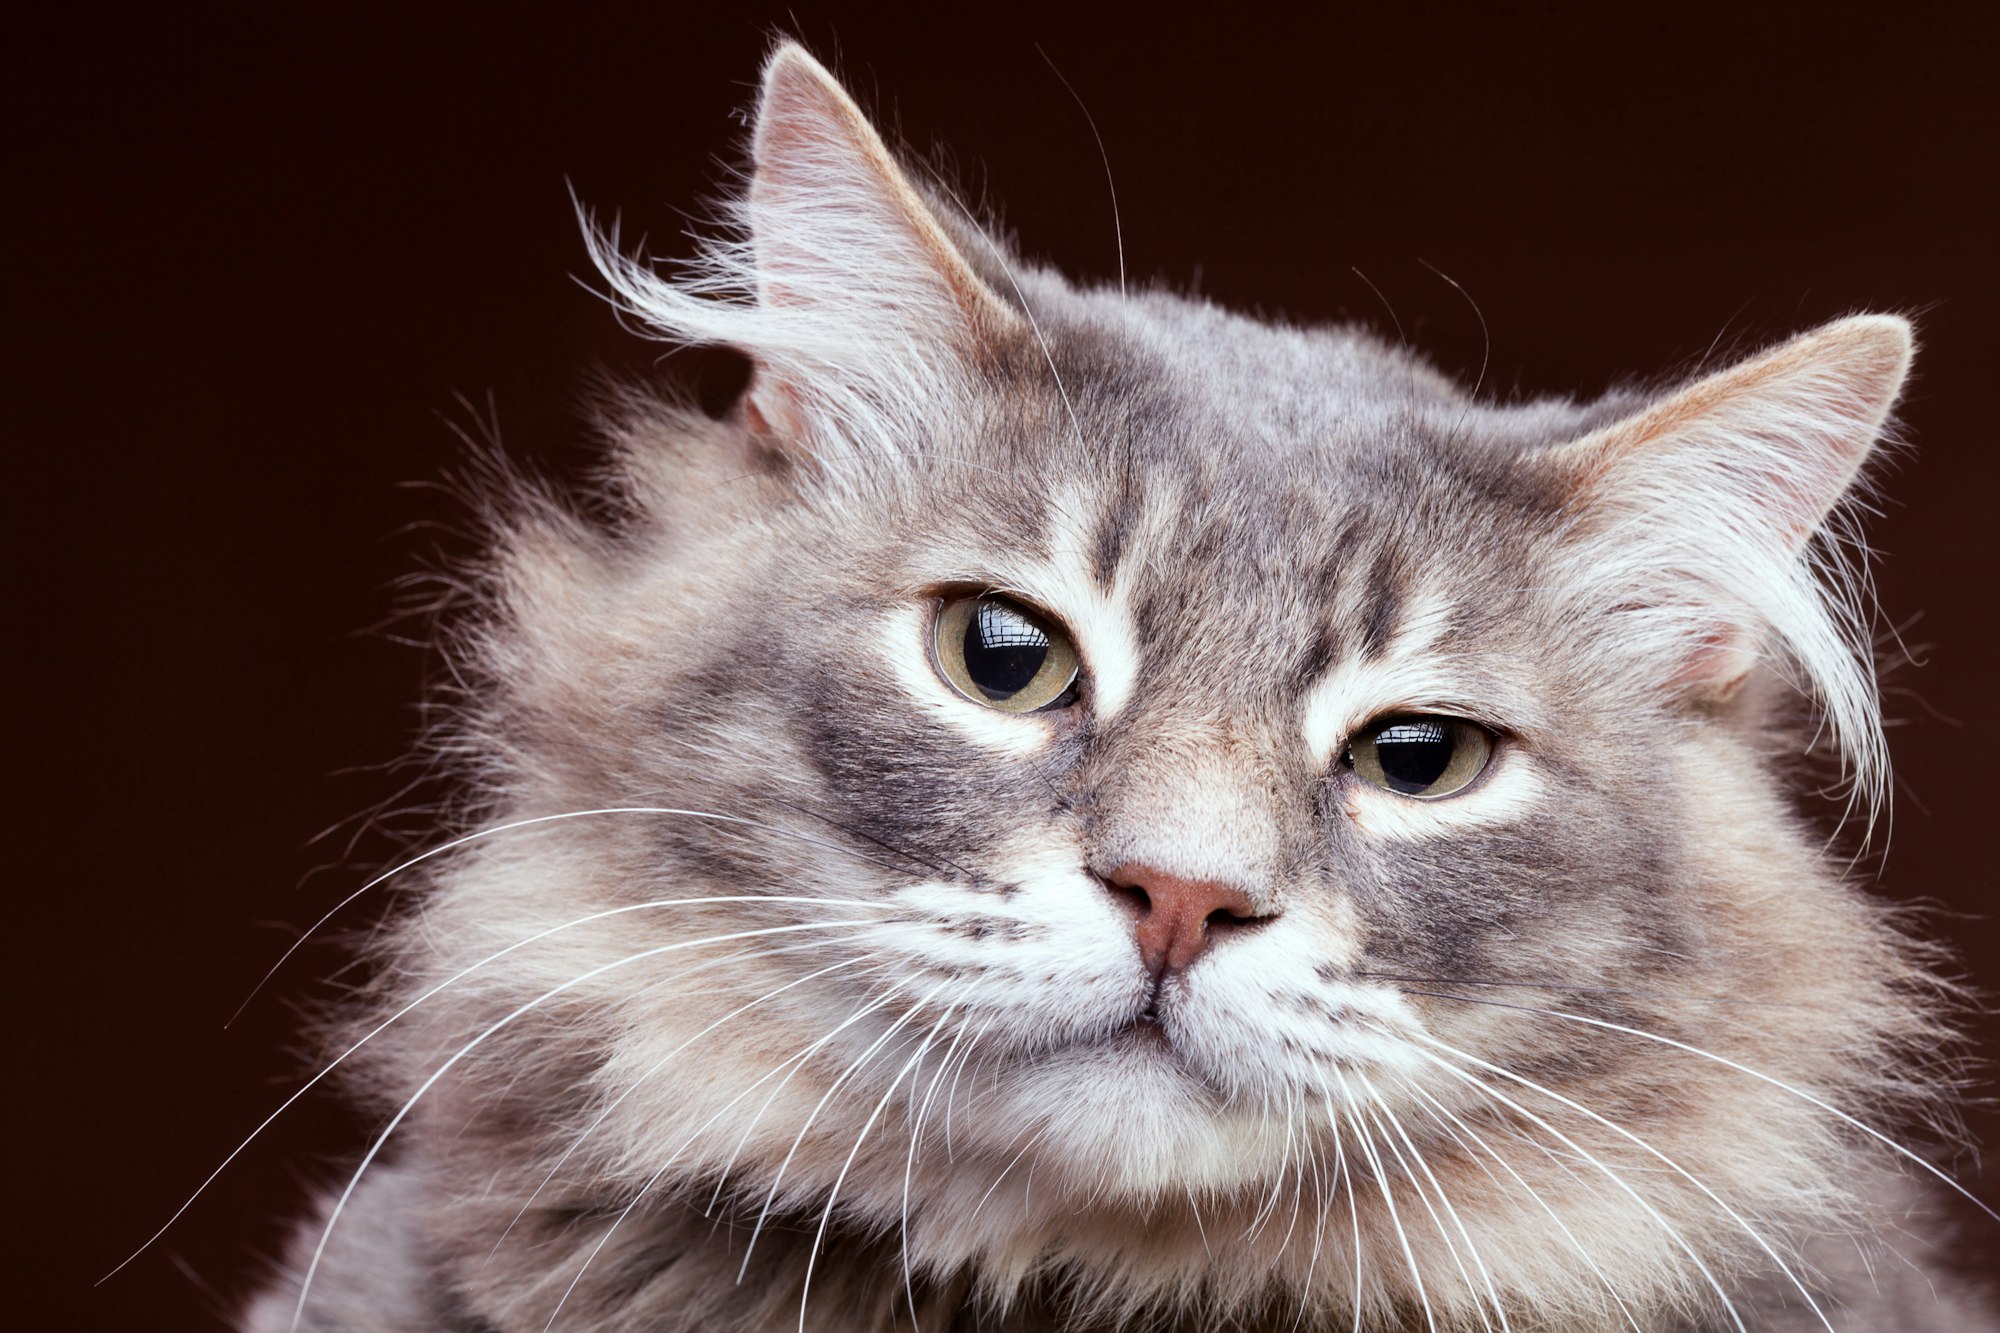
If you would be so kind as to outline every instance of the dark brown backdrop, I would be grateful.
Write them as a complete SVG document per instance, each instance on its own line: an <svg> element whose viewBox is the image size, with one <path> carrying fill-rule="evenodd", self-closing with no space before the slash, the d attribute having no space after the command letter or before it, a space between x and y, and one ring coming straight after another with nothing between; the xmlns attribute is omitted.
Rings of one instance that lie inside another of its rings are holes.
<svg viewBox="0 0 2000 1333"><path fill-rule="evenodd" d="M317 1097L270 1129L143 1258L99 1290L88 1285L158 1224L300 1076L293 1005L332 994L338 947L312 947L231 1031L220 1025L288 939L393 849L380 835L345 844L312 836L397 793L382 764L408 743L424 655L380 633L397 579L442 545L460 511L432 483L462 457L451 427L492 411L509 450L564 476L590 459L573 407L593 366L656 374L655 356L572 279L584 266L564 183L677 253L685 207L715 182L772 22L800 32L920 147L947 142L1038 254L1100 277L1116 267L1111 208L1090 130L1035 46L1044 45L1094 113L1115 171L1130 270L1303 319L1387 320L1358 267L1440 363L1471 377L1488 353L1478 318L1426 261L1465 285L1492 335L1487 383L1502 392L1586 390L1861 308L1916 312L1925 344L1906 414L1917 449L1890 477L1879 539L1882 601L1926 663L1894 677L1897 808L1883 891L1938 900L1978 982L2000 985L1990 851L2000 787L1989 749L1995 458L1989 409L1996 311L1992 6L1920 19L1804 10L1787 18L1562 18L1534 8L1392 20L1227 6L1199 18L979 6L973 16L803 2L793 11L656 5L532 15L504 7L347 17L79 14L12 32L10 214L29 228L11 248L8 467L14 801L11 1101L18 1110L9 1204L30 1285L6 1304L13 1327L207 1329L360 1130Z"/></svg>

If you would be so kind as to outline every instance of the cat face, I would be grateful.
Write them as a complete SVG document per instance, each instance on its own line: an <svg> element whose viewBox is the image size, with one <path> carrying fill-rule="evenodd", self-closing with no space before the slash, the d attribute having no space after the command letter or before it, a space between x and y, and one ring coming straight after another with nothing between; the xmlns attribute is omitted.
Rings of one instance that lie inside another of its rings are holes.
<svg viewBox="0 0 2000 1333"><path fill-rule="evenodd" d="M1078 289L1009 255L941 193L911 183L825 72L788 48L767 73L744 238L679 287L599 248L620 299L673 338L745 347L756 379L732 417L637 401L615 427L628 521L610 534L535 507L512 534L473 661L491 685L472 727L514 836L477 843L438 879L407 967L418 977L480 972L438 996L436 1056L483 1032L455 1114L505 1117L573 1189L679 1190L904 1229L919 1266L1081 1264L1127 1279L1217 1269L1203 1217L1242 1221L1237 1285L1314 1282L1331 1215L1351 1223L1353 1253L1398 1245L1412 1262L1354 1271L1353 1300L1397 1302L1420 1272L1432 1299L1477 1307L1496 1282L1602 1306L1593 1270L1616 1259L1663 1293L1700 1289L1692 1237L1725 1250L1750 1244L1734 1204L1827 1196L1834 1133L1777 1083L1839 1096L1903 1025L1896 947L1788 813L1780 760L1812 695L1866 789L1878 754L1871 688L1839 583L1817 582L1804 553L1871 446L1900 385L1910 340L1900 320L1852 319L1660 397L1492 406L1362 332L1277 329L1167 294ZM1520 1246L1554 1214L1598 1244ZM1459 1259L1453 1235L1484 1238L1481 1281Z"/></svg>
<svg viewBox="0 0 2000 1333"><path fill-rule="evenodd" d="M1538 974L1558 958L1579 983L1667 970L1682 929L1671 905L1685 801L1658 794L1671 766L1616 691L1592 680L1587 642L1564 664L1556 506L1475 461L1455 465L1446 440L1460 405L1435 403L1436 421L1354 412L1303 427L1296 441L1259 440L1189 395L1177 401L1128 370L1114 381L1082 373L1076 403L1083 440L1143 440L1143 458L1105 476L1055 403L1042 431L986 422L858 513L848 501L781 511L805 529L750 547L791 551L752 573L734 633L702 636L695 688L669 678L661 750L680 766L688 736L704 754L755 753L740 785L651 774L639 789L795 825L788 801L871 854L832 863L821 891L894 904L904 919L869 936L873 950L983 1033L996 1076L982 1116L1002 1147L1030 1127L1083 1165L1119 1162L1122 1187L1149 1194L1184 1183L1238 1183L1269 1173L1283 1142L1246 1151L1229 1129L1252 1133L1272 1102L1317 1105L1337 1095L1336 1071L1422 1069L1393 1029L1419 1020L1406 995L1379 977L1504 979ZM1020 715L968 696L940 662L966 632L938 633L955 605L1029 609L1076 649L1075 696ZM1493 752L1459 792L1431 799L1381 789L1347 758L1354 736L1381 718L1460 717ZM1165 971L1136 945L1134 911L1150 877L1219 885L1242 896L1198 958ZM837 1012L863 1001L873 978L831 977ZM1337 375L1340 341L1325 340L1323 381ZM1078 1101L1103 1103L1105 1116L1069 1115ZM1154 1129L1131 1135L1135 1107Z"/></svg>

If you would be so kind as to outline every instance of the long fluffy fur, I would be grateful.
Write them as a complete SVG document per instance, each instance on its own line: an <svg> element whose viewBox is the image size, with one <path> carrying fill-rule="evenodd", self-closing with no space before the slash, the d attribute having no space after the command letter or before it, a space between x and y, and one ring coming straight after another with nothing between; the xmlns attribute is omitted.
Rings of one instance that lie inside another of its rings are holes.
<svg viewBox="0 0 2000 1333"><path fill-rule="evenodd" d="M467 705L451 743L481 801L469 835L419 867L423 897L381 945L382 977L342 1056L388 1129L300 1237L289 1279L251 1310L246 1328L317 1330L1172 1328L1474 1329L1995 1328L1970 1295L1891 1256L1930 1245L1933 1180L1886 1134L1945 1093L1924 1057L1946 1040L1927 959L1822 849L1787 788L1822 722L1870 804L1885 774L1860 581L1826 525L1886 423L1907 357L1907 326L1863 317L1657 396L1492 404L1358 330L1276 328L1171 294L1081 288L1028 263L907 179L824 71L791 46L773 55L739 227L672 279L586 234L616 301L662 338L743 348L757 365L747 401L723 420L634 391L611 422L619 523L589 524L541 497L513 511L458 649ZM1069 628L1086 667L1076 706L1007 716L958 695L931 664L934 607L966 589L1004 591ZM1411 711L1468 716L1500 737L1490 768L1459 796L1416 802L1363 784L1340 757L1369 720ZM1236 885L1261 919L1155 983L1107 879L1127 865Z"/></svg>

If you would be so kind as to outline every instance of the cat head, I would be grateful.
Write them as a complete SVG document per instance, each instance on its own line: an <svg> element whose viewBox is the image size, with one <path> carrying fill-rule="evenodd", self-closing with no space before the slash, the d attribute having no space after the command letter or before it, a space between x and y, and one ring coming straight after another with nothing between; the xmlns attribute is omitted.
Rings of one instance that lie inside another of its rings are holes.
<svg viewBox="0 0 2000 1333"><path fill-rule="evenodd" d="M1620 1301L1709 1300L1715 1263L1785 1245L1837 1195L1850 1128L1813 1103L1865 1106L1891 1046L1918 1031L1897 943L1792 808L1794 762L1821 728L1868 806L1884 775L1872 672L1840 508L1887 423L1912 351L1904 320L1855 316L1658 392L1504 404L1472 396L1409 352L1354 329L1275 327L1166 291L1081 286L1023 260L936 179L903 167L828 73L787 45L767 64L738 226L688 271L662 276L593 230L593 253L620 306L669 342L737 347L755 367L742 401L722 419L635 392L612 426L625 519L609 530L530 504L510 531L468 665L485 683L467 725L499 827L439 874L404 963L419 978L476 972L440 996L413 1072L522 1005L463 1067L473 1118L513 1108L491 1150L535 1163L482 1173L533 1189L551 1160L572 1191L651 1192L903 1232L918 1272L970 1269L995 1290L1059 1267L1114 1302L1202 1289L1224 1304L1317 1285L1355 1303L1476 1309L1498 1288L1608 1316Z"/></svg>

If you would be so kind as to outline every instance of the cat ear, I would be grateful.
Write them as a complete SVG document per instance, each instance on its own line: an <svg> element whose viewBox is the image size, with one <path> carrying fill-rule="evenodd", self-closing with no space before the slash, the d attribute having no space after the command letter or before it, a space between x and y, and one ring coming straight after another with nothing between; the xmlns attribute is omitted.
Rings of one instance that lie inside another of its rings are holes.
<svg viewBox="0 0 2000 1333"><path fill-rule="evenodd" d="M1759 659L1781 658L1819 698L1852 763L1867 781L1878 775L1880 738L1861 582L1839 507L1889 420L1911 362L1912 336L1909 322L1893 316L1857 316L1832 323L1673 392L1638 413L1550 453L1587 536L1575 580L1658 631L1636 637L1667 653L1662 685L1680 694L1715 701L1729 698Z"/></svg>
<svg viewBox="0 0 2000 1333"><path fill-rule="evenodd" d="M1659 402L1566 448L1581 471L1580 489L1598 503L1615 507L1669 510L1713 503L1731 510L1757 533L1793 554L1802 547L1849 488L1883 428L1908 370L1912 349L1911 325L1895 316L1857 316L1832 323L1677 391Z"/></svg>
<svg viewBox="0 0 2000 1333"><path fill-rule="evenodd" d="M789 42L776 49L765 68L754 136L754 170L749 196L750 223L763 302L835 316L861 316L973 350L989 336L1013 328L1019 318L972 269L849 94L801 46Z"/></svg>
<svg viewBox="0 0 2000 1333"><path fill-rule="evenodd" d="M753 132L753 166L746 197L735 204L741 236L709 244L689 281L671 282L617 251L616 238L593 233L593 255L624 307L673 341L731 344L748 353L756 366L746 403L751 425L780 449L891 455L998 339L1016 331L1022 319L973 269L938 218L849 95L802 47L789 41L777 47L765 66Z"/></svg>

